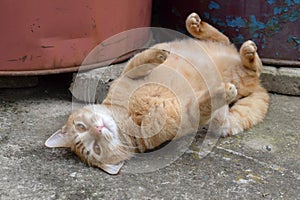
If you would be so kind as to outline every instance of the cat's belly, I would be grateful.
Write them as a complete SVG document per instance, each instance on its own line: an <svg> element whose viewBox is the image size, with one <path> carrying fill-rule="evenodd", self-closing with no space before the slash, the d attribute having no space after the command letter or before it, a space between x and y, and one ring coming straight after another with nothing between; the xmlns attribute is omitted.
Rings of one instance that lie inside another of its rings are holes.
<svg viewBox="0 0 300 200"><path fill-rule="evenodd" d="M153 112L151 118L155 117L162 118L160 120L166 120L167 123L171 117L174 122L179 123L180 121L180 115L179 100L176 96L172 89L164 86L160 84L153 83L149 83L144 85L135 91L131 96L129 102L129 112L131 117L136 124L140 126L142 125L146 126L149 121L143 121L149 113ZM162 109L164 113L160 113L161 116L157 115L159 111L156 109Z"/></svg>
<svg viewBox="0 0 300 200"><path fill-rule="evenodd" d="M181 113L179 100L171 89L166 87L159 84L152 83L150 84L146 84L138 89L131 95L129 103L129 115L130 117L136 125L140 126L141 133L136 134L133 140L138 140L139 146L140 151L142 151L156 147L161 144L174 138L178 131L181 123ZM143 135L141 138L139 134Z"/></svg>

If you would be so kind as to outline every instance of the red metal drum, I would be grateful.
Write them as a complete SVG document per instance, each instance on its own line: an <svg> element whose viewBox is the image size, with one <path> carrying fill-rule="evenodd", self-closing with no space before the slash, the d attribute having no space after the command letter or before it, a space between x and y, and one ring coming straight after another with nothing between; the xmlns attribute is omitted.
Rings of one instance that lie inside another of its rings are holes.
<svg viewBox="0 0 300 200"><path fill-rule="evenodd" d="M91 50L101 42L114 35L126 30L150 25L152 0L122 0L118 1L98 0L35 0L0 0L0 23L1 27L0 48L0 75L31 75L56 73L76 71L81 64L83 60ZM135 45L140 47L149 40L149 34L145 34L137 35ZM112 58L103 57L103 61Z"/></svg>

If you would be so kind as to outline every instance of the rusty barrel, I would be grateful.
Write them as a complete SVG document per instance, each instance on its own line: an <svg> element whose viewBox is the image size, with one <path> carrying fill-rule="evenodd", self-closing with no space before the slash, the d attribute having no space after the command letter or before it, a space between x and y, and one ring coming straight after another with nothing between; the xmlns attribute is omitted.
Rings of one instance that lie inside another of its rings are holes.
<svg viewBox="0 0 300 200"><path fill-rule="evenodd" d="M76 71L84 59L93 48L108 38L123 31L139 27L149 26L151 19L151 8L152 4L151 0L124 0L120 1L98 0L53 0L49 1L33 0L0 0L0 23L1 27L0 48L0 75L26 75L49 74ZM136 36L135 41L128 41L127 43L134 43L136 47L141 46L149 40L149 34L144 33ZM120 55L107 54L100 58L104 61Z"/></svg>

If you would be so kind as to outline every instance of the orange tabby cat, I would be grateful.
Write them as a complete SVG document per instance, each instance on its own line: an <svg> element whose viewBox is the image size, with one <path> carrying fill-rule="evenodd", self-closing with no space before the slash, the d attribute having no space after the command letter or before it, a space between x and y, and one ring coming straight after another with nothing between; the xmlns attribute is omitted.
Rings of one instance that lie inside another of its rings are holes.
<svg viewBox="0 0 300 200"><path fill-rule="evenodd" d="M105 100L99 105L89 105L72 113L65 125L48 139L45 144L49 147L70 147L83 161L92 166L96 166L111 174L117 174L123 165L123 161L129 159L135 153L152 149L167 141L177 138L190 133L197 129L199 125L203 125L213 121L220 126L222 136L234 135L245 130L262 121L266 114L269 103L269 96L265 89L261 87L259 79L262 68L262 64L256 51L258 47L251 41L244 42L239 52L230 42L228 38L213 27L201 20L197 14L193 13L186 19L186 29L198 40L188 39L159 44L134 56L124 69L121 77L114 81ZM212 114L217 111L222 106L228 114L224 119L218 115L210 120ZM218 76L223 83L219 84Z"/></svg>

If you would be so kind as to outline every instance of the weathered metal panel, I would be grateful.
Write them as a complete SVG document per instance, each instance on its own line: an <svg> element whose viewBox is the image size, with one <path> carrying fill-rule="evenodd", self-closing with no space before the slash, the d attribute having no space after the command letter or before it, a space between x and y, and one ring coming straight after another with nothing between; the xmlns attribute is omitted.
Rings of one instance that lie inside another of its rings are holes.
<svg viewBox="0 0 300 200"><path fill-rule="evenodd" d="M191 0L187 1L173 0L167 0L165 1L155 2L159 8L158 13L161 25L183 31L185 18L192 12L198 12L203 20L207 21L229 36L232 41L239 46L244 41L250 39L254 40L258 46L260 55L268 62L275 64L300 65L300 0L229 0L225 1L221 0Z"/></svg>
<svg viewBox="0 0 300 200"><path fill-rule="evenodd" d="M79 66L85 57L93 48L104 40L114 35L126 30L139 27L149 26L151 18L151 8L152 4L151 0L124 0L120 1L96 0L20 0L0 0L0 24L1 28L0 47L0 75L14 75L37 74L57 73L77 70ZM135 37L136 42L128 41L137 46L140 46L148 40L149 35L146 33ZM118 51L121 46L117 46L114 52L107 52L103 57L103 61L119 56Z"/></svg>

